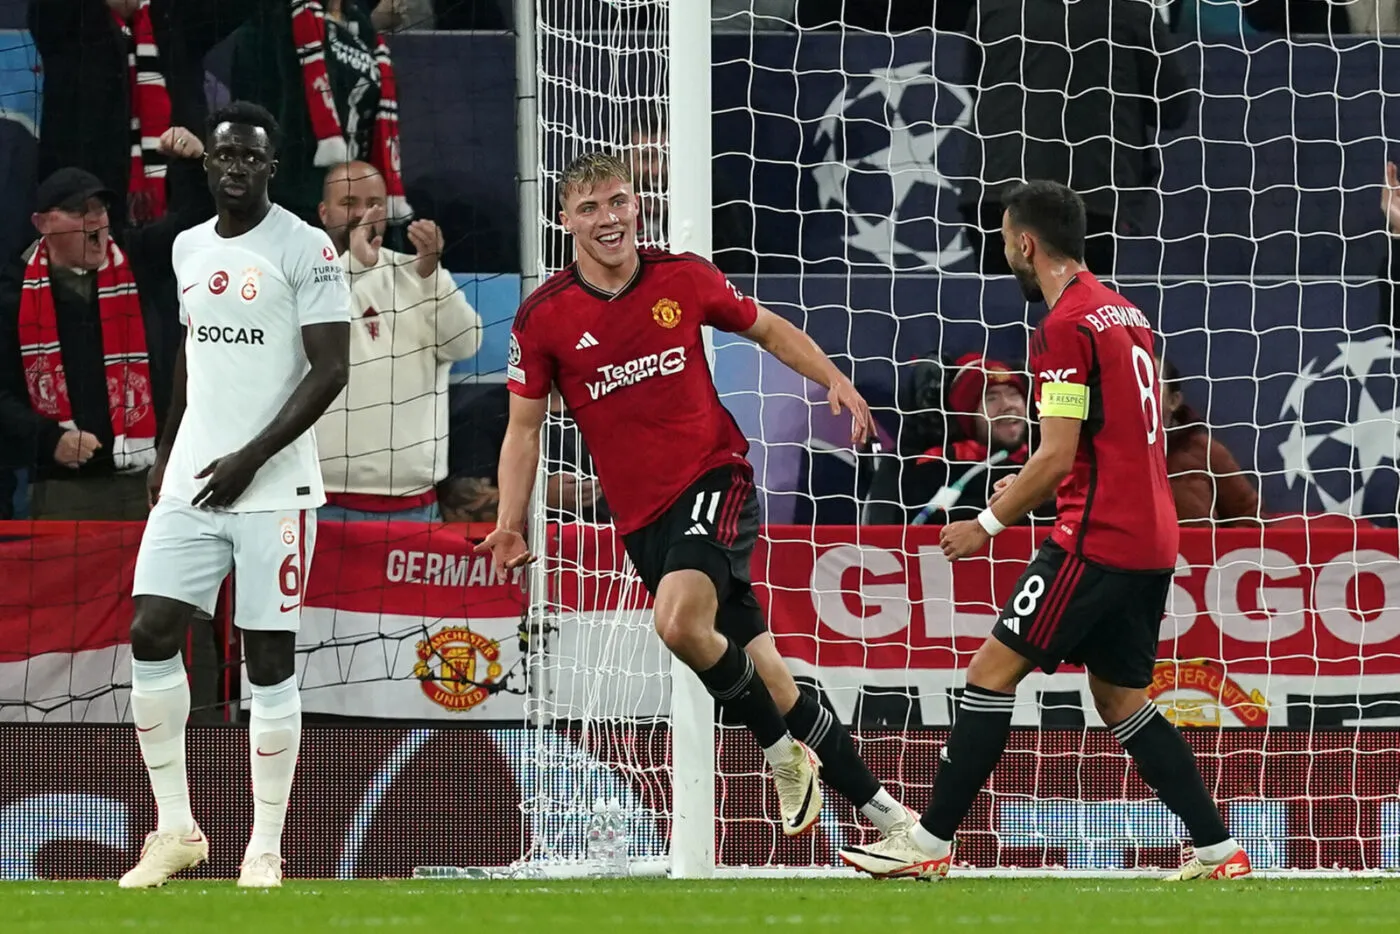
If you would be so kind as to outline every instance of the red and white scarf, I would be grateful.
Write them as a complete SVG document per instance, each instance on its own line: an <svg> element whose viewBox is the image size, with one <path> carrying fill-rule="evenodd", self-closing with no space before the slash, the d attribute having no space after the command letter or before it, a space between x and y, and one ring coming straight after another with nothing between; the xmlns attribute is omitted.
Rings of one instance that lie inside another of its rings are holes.
<svg viewBox="0 0 1400 934"><path fill-rule="evenodd" d="M326 38L325 12L322 0L293 0L290 4L293 40L296 44L312 131L317 141L314 165L327 167L350 160L349 150L337 112L325 62ZM380 79L379 103L370 152L359 156L375 166L384 179L388 198L387 211L390 220L410 217L411 209L406 198L402 180L399 144L396 82L388 48L381 34L377 39L374 55Z"/></svg>
<svg viewBox="0 0 1400 934"><path fill-rule="evenodd" d="M112 11L112 15L126 41L129 79L131 162L128 196L129 218L136 223L144 223L164 216L166 209L165 181L167 172L167 159L159 150L159 137L171 127L171 103L160 64L148 0L144 0L128 22Z"/></svg>
<svg viewBox="0 0 1400 934"><path fill-rule="evenodd" d="M133 275L125 257L115 243L109 242L107 259L97 271L98 304L113 442L112 451L116 467L120 471L144 469L154 463L156 447L156 419L153 405L144 321ZM59 340L56 311L52 295L47 245L42 239L26 267L18 318L21 355L31 402L37 412L70 428L75 427Z"/></svg>

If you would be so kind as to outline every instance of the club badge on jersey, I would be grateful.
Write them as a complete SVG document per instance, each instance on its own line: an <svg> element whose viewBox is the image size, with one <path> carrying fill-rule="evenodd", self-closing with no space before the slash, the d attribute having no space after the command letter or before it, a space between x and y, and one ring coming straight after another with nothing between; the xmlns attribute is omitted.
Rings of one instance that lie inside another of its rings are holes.
<svg viewBox="0 0 1400 934"><path fill-rule="evenodd" d="M657 324L666 329L673 329L680 323L682 311L678 303L668 298L662 298L652 307L652 315Z"/></svg>

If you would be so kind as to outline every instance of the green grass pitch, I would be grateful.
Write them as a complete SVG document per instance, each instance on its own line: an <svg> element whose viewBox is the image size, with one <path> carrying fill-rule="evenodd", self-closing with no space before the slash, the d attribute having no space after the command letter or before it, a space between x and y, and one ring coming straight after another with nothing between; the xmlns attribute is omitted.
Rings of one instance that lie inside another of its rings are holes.
<svg viewBox="0 0 1400 934"><path fill-rule="evenodd" d="M1189 932L1400 932L1400 880L1261 880L1170 886L1150 880L1034 879L952 879L932 884L814 879L689 882L626 880L522 882L456 881L315 882L292 881L276 891L242 891L229 883L175 882L158 891L121 891L112 883L0 883L0 930L8 934L65 934L69 932L179 932L183 934L279 934L358 931L455 931L490 934L620 934L700 931L728 934L751 931L826 931L859 934L1026 931L1040 934L1161 931L1182 934Z"/></svg>

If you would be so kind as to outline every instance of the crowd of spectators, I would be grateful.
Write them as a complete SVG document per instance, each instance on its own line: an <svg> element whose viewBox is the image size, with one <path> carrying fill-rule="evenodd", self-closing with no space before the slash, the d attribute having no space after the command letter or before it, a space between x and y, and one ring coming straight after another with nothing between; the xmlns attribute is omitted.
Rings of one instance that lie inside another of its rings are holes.
<svg viewBox="0 0 1400 934"><path fill-rule="evenodd" d="M0 258L0 518L11 512L17 467L31 480L19 511L35 518L137 519L146 511L143 474L170 395L171 365L179 339L177 284L168 258L173 237L212 216L212 204L200 166L207 101L204 59L221 42L232 51L231 95L267 106L285 129L272 198L330 233L350 276L354 296L351 383L317 428L333 519L491 520L496 506L494 459L506 408L503 389L482 385L449 400L451 366L480 348L481 322L443 266L444 234L431 219L415 216L404 187L392 38L403 29L510 28L511 0L29 0L27 21L42 62L44 89L33 230L22 252ZM980 53L969 57L977 140L961 204L983 271L1002 274L999 191L1023 177L1056 178L1083 193L1090 214L1089 266L1111 276L1117 234L1132 225L1134 195L1155 182L1155 140L1186 122L1194 100L1171 31L1392 31L1400 4L1386 0L1340 4L1263 0L1237 6L1188 0L950 0L852 4L817 0L712 0L717 28L902 30L929 26L973 35ZM997 480L1023 463L1036 436L1023 365L970 352L941 358L936 389L942 431L920 435L913 410L895 450L884 453L861 514L870 523L934 523L977 513ZM1255 486L1185 397L1175 366L1163 360L1163 418L1182 520L1257 521L1262 512ZM546 441L546 505L558 518L606 521L609 510L563 411ZM643 205L640 237L655 240L666 227L667 126L653 113L633 121L626 147ZM716 178L716 260L728 273L751 271L751 211L736 210ZM1393 166L1385 206L1393 234L1400 228ZM1131 48L1132 55L1074 54L1096 45Z"/></svg>
<svg viewBox="0 0 1400 934"><path fill-rule="evenodd" d="M330 501L325 518L441 518L437 492L448 478L448 384L452 363L472 356L481 344L481 321L442 264L443 233L431 219L415 218L404 194L398 138L395 73L386 35L401 29L450 25L502 28L510 23L510 4L484 0L29 0L26 19L45 75L33 231L21 253L0 260L0 518L19 513L37 519L142 519L148 510L144 479L169 402L174 360L181 336L171 247L176 236L212 217L213 207L201 161L208 106L204 58L221 42L232 48L232 95L268 106L285 130L272 190L274 200L328 231L347 270L353 294L351 382L317 427ZM461 506L461 482L455 482L449 502Z"/></svg>

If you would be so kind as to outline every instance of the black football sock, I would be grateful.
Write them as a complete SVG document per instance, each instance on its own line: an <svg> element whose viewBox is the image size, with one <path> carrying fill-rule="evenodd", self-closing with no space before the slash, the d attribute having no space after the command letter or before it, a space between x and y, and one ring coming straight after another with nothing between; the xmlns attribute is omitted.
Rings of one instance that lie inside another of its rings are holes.
<svg viewBox="0 0 1400 934"><path fill-rule="evenodd" d="M952 842L959 826L1002 756L1008 737L1015 698L1014 693L1001 693L970 685L964 691L955 724L941 755L934 782L933 799L919 821L925 829L935 837Z"/></svg>
<svg viewBox="0 0 1400 934"><path fill-rule="evenodd" d="M1114 736L1133 759L1142 778L1157 794L1160 800L1184 822L1197 849L1225 842L1230 837L1218 809L1207 790L1191 749L1179 731L1157 711L1156 705L1149 702L1134 714L1110 727Z"/></svg>
<svg viewBox="0 0 1400 934"><path fill-rule="evenodd" d="M835 790L859 809L863 807L874 798L881 787L858 754L851 736L843 724L816 700L800 690L798 701L785 716L786 725L793 736L805 743L816 752L822 763L821 777Z"/></svg>
<svg viewBox="0 0 1400 934"><path fill-rule="evenodd" d="M774 746L789 735L787 726L762 679L758 677L751 658L730 640L726 639L726 653L710 668L696 673L712 696L736 715L748 728L760 746L766 750Z"/></svg>

